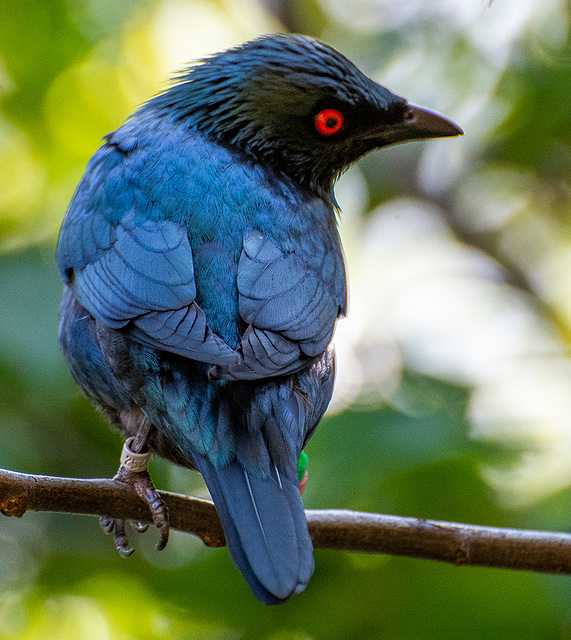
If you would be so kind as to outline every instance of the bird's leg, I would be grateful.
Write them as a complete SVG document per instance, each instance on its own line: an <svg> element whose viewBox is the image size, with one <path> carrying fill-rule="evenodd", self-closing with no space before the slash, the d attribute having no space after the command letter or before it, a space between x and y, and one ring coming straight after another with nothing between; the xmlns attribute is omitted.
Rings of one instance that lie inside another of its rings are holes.
<svg viewBox="0 0 571 640"><path fill-rule="evenodd" d="M155 488L148 472L147 465L151 454L146 450L145 439L140 439L136 436L127 440L124 445L121 458L121 465L115 477L116 481L132 485L141 499L149 506L155 526L161 531L161 537L156 546L157 550L163 550L167 543L169 534L169 520L167 507ZM148 525L140 523L134 523L136 530L142 533L148 529Z"/></svg>
<svg viewBox="0 0 571 640"><path fill-rule="evenodd" d="M148 461L151 454L147 448L147 441L151 427L149 424L138 430L135 436L128 438L124 444L121 457L121 465L113 480L132 486L143 501L148 505L152 515L154 524L161 531L161 537L156 546L157 551L164 549L168 541L169 531L169 517L167 507L155 488L147 470ZM119 553L124 557L130 556L134 550L129 545L124 520L102 517L99 524L106 533L114 532L115 545ZM138 532L143 532L148 529L148 525L140 523L132 523Z"/></svg>

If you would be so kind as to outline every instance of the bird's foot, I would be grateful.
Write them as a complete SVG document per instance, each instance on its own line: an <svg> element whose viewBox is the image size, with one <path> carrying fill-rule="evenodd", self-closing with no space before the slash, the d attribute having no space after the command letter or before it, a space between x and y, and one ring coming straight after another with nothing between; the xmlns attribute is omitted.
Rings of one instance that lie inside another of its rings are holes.
<svg viewBox="0 0 571 640"><path fill-rule="evenodd" d="M128 439L124 445L121 458L121 465L118 472L114 478L115 481L132 486L140 497L148 506L151 512L155 526L161 531L161 538L155 547L159 551L165 548L169 535L169 519L168 508L154 486L147 470L147 464L151 453L138 453L129 449L133 439ZM114 542L119 553L124 557L130 556L134 550L130 547L126 532L126 525L125 520L101 517L100 524L104 532L109 534L114 533ZM148 525L141 523L132 523L137 532L142 533L148 529Z"/></svg>

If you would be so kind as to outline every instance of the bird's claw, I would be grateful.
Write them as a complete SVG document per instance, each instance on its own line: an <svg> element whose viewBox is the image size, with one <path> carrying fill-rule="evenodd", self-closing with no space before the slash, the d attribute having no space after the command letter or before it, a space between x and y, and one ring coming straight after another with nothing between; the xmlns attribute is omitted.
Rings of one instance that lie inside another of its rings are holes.
<svg viewBox="0 0 571 640"><path fill-rule="evenodd" d="M144 467L129 468L131 460L132 453L129 449L129 440L125 447L127 454L127 460L124 453L122 457L122 464L113 480L132 486L140 497L148 506L151 512L154 524L160 531L160 539L155 548L159 551L165 548L169 538L169 516L167 506L155 488L148 472ZM108 534L114 533L114 541L118 552L124 557L129 557L135 551L129 545L124 520L101 517L100 525L104 532ZM133 526L137 532L144 533L148 528L148 524L139 522L132 522ZM144 454L135 454L142 458Z"/></svg>
<svg viewBox="0 0 571 640"><path fill-rule="evenodd" d="M99 518L99 523L101 528L106 535L110 535L113 531L114 527L114 519L107 517L103 516Z"/></svg>
<svg viewBox="0 0 571 640"><path fill-rule="evenodd" d="M143 501L149 506L155 527L160 530L161 536L155 547L157 551L162 551L167 545L169 537L169 514L167 506L154 486L148 471L133 472L122 466L113 480L132 486ZM128 557L133 553L133 549L129 547L129 543L125 530L125 520L114 520L111 525L102 523L105 532L115 530L115 545L122 556ZM133 528L139 533L144 533L149 527L147 523L133 522Z"/></svg>
<svg viewBox="0 0 571 640"><path fill-rule="evenodd" d="M122 557L128 557L133 554L134 550L132 547L129 547L129 542L126 533L125 524L125 520L116 519L105 517L100 517L100 525L103 531L107 534L114 533L114 539L115 547Z"/></svg>
<svg viewBox="0 0 571 640"><path fill-rule="evenodd" d="M152 515L154 525L160 530L161 536L159 541L156 545L156 551L163 550L167 544L169 536L169 518L168 509L164 501L157 492L147 471L132 474L138 476L132 484L140 498L148 505ZM142 533L149 527L137 522L135 528ZM121 467L118 476L125 467ZM130 475L133 472L126 470Z"/></svg>
<svg viewBox="0 0 571 640"><path fill-rule="evenodd" d="M132 527L139 533L144 533L148 530L149 526L147 523L138 522L132 521L134 522L131 522Z"/></svg>

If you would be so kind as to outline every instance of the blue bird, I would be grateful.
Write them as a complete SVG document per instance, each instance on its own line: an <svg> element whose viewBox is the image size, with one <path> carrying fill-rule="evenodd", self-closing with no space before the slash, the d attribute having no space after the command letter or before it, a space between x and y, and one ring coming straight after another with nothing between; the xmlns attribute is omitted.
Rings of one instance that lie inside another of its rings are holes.
<svg viewBox="0 0 571 640"><path fill-rule="evenodd" d="M413 105L367 77L338 51L311 38L297 35L268 35L210 57L187 70L172 87L145 103L124 125L104 138L105 142L92 157L70 203L60 233L56 260L66 284L61 309L60 342L72 375L96 408L128 439L117 479L131 483L151 508L165 546L168 533L168 514L145 469L146 454L155 454L203 474L221 520L232 559L261 603L278 604L304 589L314 570L313 551L297 480L297 460L330 402L334 379L334 350L330 344L337 319L346 314L347 294L344 260L337 227L333 182L352 163L371 150L407 140L460 135L462 130L443 116ZM124 522L107 520L121 553L129 554Z"/></svg>

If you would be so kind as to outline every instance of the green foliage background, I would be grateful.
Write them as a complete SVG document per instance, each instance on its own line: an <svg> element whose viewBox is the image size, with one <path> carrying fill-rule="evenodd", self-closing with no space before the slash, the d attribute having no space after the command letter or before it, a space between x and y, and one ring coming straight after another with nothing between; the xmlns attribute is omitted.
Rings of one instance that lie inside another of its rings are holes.
<svg viewBox="0 0 571 640"><path fill-rule="evenodd" d="M453 246L494 266L488 281L501 283L501 305L524 304L525 312L552 337L546 348L529 329L524 357L541 356L530 368L538 371L557 346L559 374L539 375L549 390L567 383L571 334L570 288L571 51L569 47L570 3L554 0L539 9L525 0L434 2L376 0L270 3L206 0L0 0L0 467L24 472L82 477L110 477L116 470L121 443L80 395L67 372L57 344L58 305L62 286L53 260L57 230L74 187L102 135L115 128L183 62L263 32L291 29L326 39L396 91L456 118L466 128L466 139L398 147L367 157L342 186L349 271L355 276L354 295L383 287L380 273L360 274L360 244L384 203L406 198L437 208ZM252 596L224 550L208 550L190 536L174 533L167 549L158 555L153 548L157 532L132 536L138 551L129 561L120 558L93 518L27 513L21 520L0 518L0 638L23 640L239 639L298 640L381 638L392 640L444 638L542 640L571 640L571 585L570 578L474 568L459 568L408 559L316 551L316 572L307 590L280 608L264 608ZM495 428L484 433L476 401L485 387L475 377L438 371L397 332L392 342L399 359L388 392L368 371L378 366L365 333L349 344L363 379L380 392L339 381L345 394L309 444L310 479L305 498L307 508L344 508L509 527L570 530L571 476L565 474L565 452L571 450L570 417L550 420L556 403L545 395L543 430L533 430L524 411L518 419L490 419ZM199 477L155 460L152 473L158 487L189 493L205 491ZM532 481L502 485L501 478L522 464ZM498 372L498 360L483 359L483 376L513 374ZM395 273L416 256L410 247L394 265ZM515 327L498 336L499 354ZM537 452L553 455L552 477L543 458ZM511 405L523 408L526 398L517 395ZM460 363L467 355L459 348L453 357Z"/></svg>

